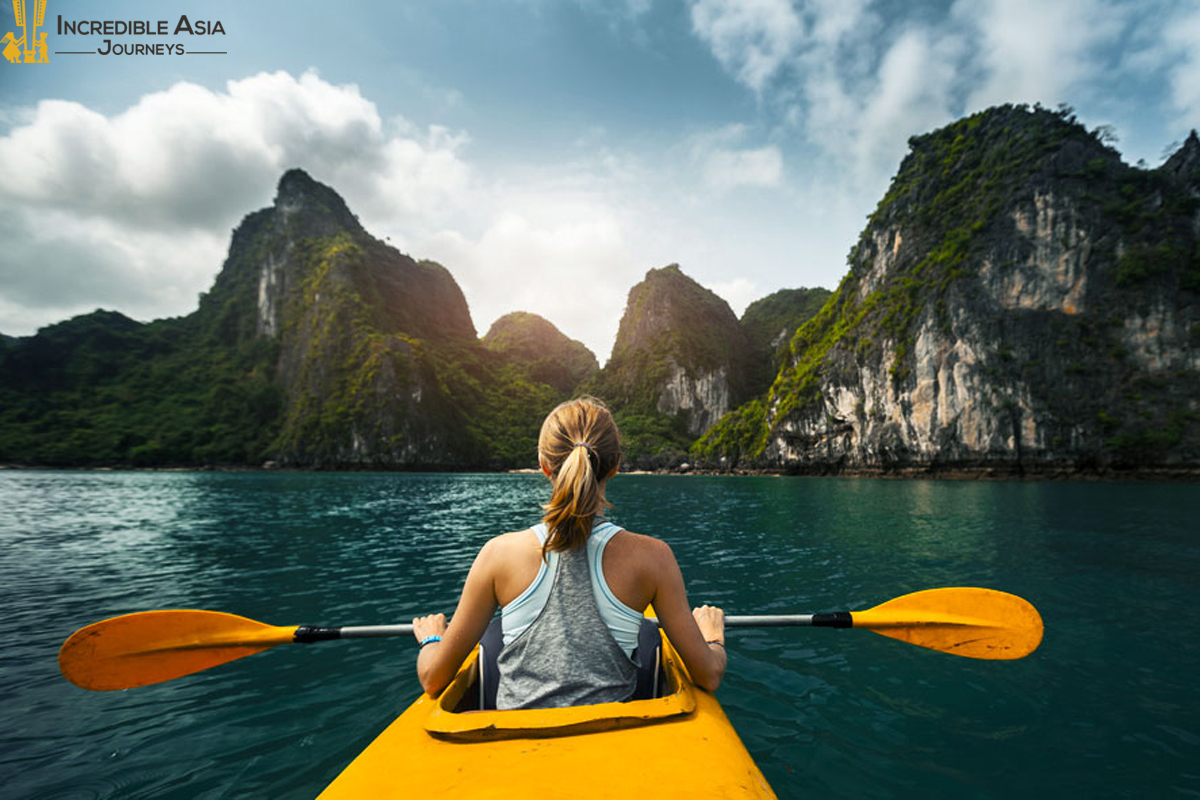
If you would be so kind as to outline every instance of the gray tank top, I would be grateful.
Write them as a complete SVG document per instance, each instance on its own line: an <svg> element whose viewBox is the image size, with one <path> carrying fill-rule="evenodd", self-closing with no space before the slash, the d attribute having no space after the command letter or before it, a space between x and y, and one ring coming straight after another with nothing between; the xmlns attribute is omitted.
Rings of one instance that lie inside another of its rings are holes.
<svg viewBox="0 0 1200 800"><path fill-rule="evenodd" d="M500 673L496 704L497 709L552 708L629 700L636 688L637 667L617 643L600 613L593 593L586 546L558 552L556 571L548 599L537 620L498 653L497 664Z"/></svg>

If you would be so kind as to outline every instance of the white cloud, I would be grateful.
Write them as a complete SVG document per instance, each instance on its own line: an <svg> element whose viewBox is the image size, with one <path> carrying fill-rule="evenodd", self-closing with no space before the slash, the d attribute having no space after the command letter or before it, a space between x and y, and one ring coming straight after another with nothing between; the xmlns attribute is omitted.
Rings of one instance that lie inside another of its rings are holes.
<svg viewBox="0 0 1200 800"><path fill-rule="evenodd" d="M887 25L865 0L820 0L795 6L786 0L741 3L730 0L697 0L692 7L693 30L728 71L779 113L786 126L817 147L825 164L807 164L804 172L824 186L834 175L850 194L879 192L880 176L893 172L910 134L949 120L953 86L958 78L954 61L962 51L958 37L907 24ZM713 177L769 176L774 154L764 151L749 159L722 158L714 162Z"/></svg>
<svg viewBox="0 0 1200 800"><path fill-rule="evenodd" d="M715 56L737 79L757 92L762 92L773 77L791 58L803 35L803 24L788 0L698 0L691 7L692 31L710 45Z"/></svg>
<svg viewBox="0 0 1200 800"><path fill-rule="evenodd" d="M902 33L886 52L880 64L876 85L857 112L858 122L850 125L860 175L869 180L878 175L891 175L907 148L907 136L900 133L917 134L946 123L953 118L952 94L957 74L954 62L961 44L951 36L933 40L925 30L915 29Z"/></svg>
<svg viewBox="0 0 1200 800"><path fill-rule="evenodd" d="M820 46L827 48L836 48L846 41L856 38L863 38L863 34L875 34L866 11L869 5L869 0L813 0L803 5L811 39ZM852 36L857 32L858 37Z"/></svg>
<svg viewBox="0 0 1200 800"><path fill-rule="evenodd" d="M817 155L805 164L806 192L827 192L836 185L838 197L858 203L873 203L905 153L908 137L952 120L955 94L960 79L958 62L963 52L963 40L951 30L936 31L917 25L896 25L885 32L885 23L862 2L843 5L820 4L809 9L809 34L796 54L791 69L796 81L778 95L786 127L799 133Z"/></svg>
<svg viewBox="0 0 1200 800"><path fill-rule="evenodd" d="M461 156L467 137L435 126L422 133L407 124L384 125L375 106L352 85L332 85L310 70L297 78L285 73L263 73L229 83L219 93L187 82L147 95L122 112L108 117L75 102L46 99L33 108L9 115L20 120L0 141L0 174L20 177L0 183L0 214L6 222L6 259L0 270L0 303L25 309L18 317L0 320L0 331L30 334L30 326L60 319L64 309L75 312L110 306L144 318L189 313L195 306L197 293L208 289L227 249L230 230L243 215L269 202L276 181L286 168L298 166L335 187L368 222L383 220L416 230L439 227L458 209L472 176Z"/></svg>
<svg viewBox="0 0 1200 800"><path fill-rule="evenodd" d="M1165 45L1176 55L1176 61L1170 69L1168 75L1172 108L1177 113L1179 124L1192 128L1200 127L1200 8L1193 8L1190 13L1183 13L1169 21L1165 31Z"/></svg>
<svg viewBox="0 0 1200 800"><path fill-rule="evenodd" d="M453 203L469 182L469 171L458 154L468 141L465 135L434 126L423 134L410 125L395 123L396 132L387 133L375 106L353 85L334 86L310 70L297 79L286 73L263 73L227 84L225 92L215 92L191 83L179 83L165 91L149 94L125 111L108 118L76 102L45 100L0 142L0 171L23 179L3 183L0 201L25 208L51 208L143 228L209 228L236 218L263 201L281 172L296 165L340 187L352 187L361 203L377 213L427 216Z"/></svg>
<svg viewBox="0 0 1200 800"><path fill-rule="evenodd" d="M23 180L5 183L0 199L22 205L69 210L84 216L120 220L123 224L145 228L208 227L262 200L263 191L286 166L301 164L315 171L350 158L366 168L381 144L380 122L373 105L361 98L355 87L335 87L308 72L298 81L285 73L263 74L231 83L220 94L190 83L178 83L166 91L145 95L137 104L110 119L75 102L48 100L39 103L28 122L0 140L0 171L23 176Z"/></svg>
<svg viewBox="0 0 1200 800"><path fill-rule="evenodd" d="M1200 14L1193 7L1167 14L1171 2L1134 2L1130 0L956 0L949 13L936 18L916 13L911 5L872 3L867 0L691 0L692 31L730 75L753 92L761 107L793 143L783 151L806 150L814 156L796 163L793 175L809 185L795 185L804 194L837 179L840 197L857 204L874 203L905 151L908 137L941 126L966 113L997 103L1094 104L1113 116L1103 122L1121 120L1107 91L1122 50L1136 34L1148 39L1138 57L1144 69L1159 68L1169 86L1170 102L1181 118L1200 112Z"/></svg>
<svg viewBox="0 0 1200 800"><path fill-rule="evenodd" d="M220 234L200 229L177 231L137 230L103 218L81 219L73 213L44 208L33 215L7 215L0 225L0 241L5 241L5 258L0 261L0 299L24 307L30 317L43 308L52 315L42 323L61 319L63 310L76 314L100 307L114 308L141 320L161 316L176 308L181 313L194 309L198 292L209 287L216 266L220 266L229 242L229 232ZM13 334L6 319L0 330Z"/></svg>
<svg viewBox="0 0 1200 800"><path fill-rule="evenodd" d="M722 150L709 153L704 164L704 176L707 184L720 190L725 190L739 186L773 187L780 185L783 174L783 162L779 147L767 146L762 148L739 150Z"/></svg>
<svg viewBox="0 0 1200 800"><path fill-rule="evenodd" d="M967 102L968 109L976 109L1008 102L1039 102L1051 106L1074 100L1081 84L1095 78L1104 68L1101 48L1114 40L1131 14L1139 12L1136 5L1122 5L1101 0L1062 0L1052 3L1036 0L958 0L951 15L970 26L974 40L971 59L982 74L982 81L971 89Z"/></svg>
<svg viewBox="0 0 1200 800"><path fill-rule="evenodd" d="M747 137L748 131L745 125L735 124L693 135L687 141L686 148L691 165L698 169L704 184L719 193L741 186L772 188L781 186L784 176L783 154L777 145L767 145L760 147L737 147Z"/></svg>

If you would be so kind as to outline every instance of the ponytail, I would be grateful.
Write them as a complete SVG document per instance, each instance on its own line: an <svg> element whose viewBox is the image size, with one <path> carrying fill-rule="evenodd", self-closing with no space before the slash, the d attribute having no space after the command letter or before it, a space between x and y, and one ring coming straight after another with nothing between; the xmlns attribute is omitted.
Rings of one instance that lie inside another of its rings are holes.
<svg viewBox="0 0 1200 800"><path fill-rule="evenodd" d="M543 547L543 556L553 551L568 550L583 544L590 534L595 517L604 508L612 507L604 497L602 484L618 468L620 461L619 434L610 412L601 402L593 398L584 397L561 404L551 412L543 424L539 440L539 458L543 466L549 470L552 487L551 499L544 506L543 522L547 525L548 535Z"/></svg>

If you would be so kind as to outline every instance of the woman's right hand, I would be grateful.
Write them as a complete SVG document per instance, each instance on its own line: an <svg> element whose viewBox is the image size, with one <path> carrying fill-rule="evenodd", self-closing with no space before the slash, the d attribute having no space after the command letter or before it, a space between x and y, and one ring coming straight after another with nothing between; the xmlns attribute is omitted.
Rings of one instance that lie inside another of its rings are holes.
<svg viewBox="0 0 1200 800"><path fill-rule="evenodd" d="M724 646L724 611L718 607L706 605L693 609L693 616L706 642L718 641Z"/></svg>
<svg viewBox="0 0 1200 800"><path fill-rule="evenodd" d="M439 613L413 619L413 632L414 636L418 642L423 641L426 637L435 635L440 636L444 634L447 626L446 618L444 614Z"/></svg>

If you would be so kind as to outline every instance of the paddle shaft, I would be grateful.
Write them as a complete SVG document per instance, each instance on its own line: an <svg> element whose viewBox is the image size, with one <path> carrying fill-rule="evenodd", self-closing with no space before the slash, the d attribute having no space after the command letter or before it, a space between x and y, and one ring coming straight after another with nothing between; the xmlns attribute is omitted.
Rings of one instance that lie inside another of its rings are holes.
<svg viewBox="0 0 1200 800"><path fill-rule="evenodd" d="M725 628L772 627L825 627L848 628L853 626L851 612L832 612L830 613L782 615L743 615L725 616L724 621Z"/></svg>
<svg viewBox="0 0 1200 800"><path fill-rule="evenodd" d="M725 616L725 626L730 628L751 627L852 627L852 617L849 611L817 614ZM413 627L410 623L391 625L331 627L307 626L298 626L293 641L297 643L309 643L337 639L376 638L395 637L412 635Z"/></svg>
<svg viewBox="0 0 1200 800"><path fill-rule="evenodd" d="M759 615L725 616L725 627L824 627L847 628L852 627L852 616L850 612L832 612L830 613L783 615Z"/></svg>

